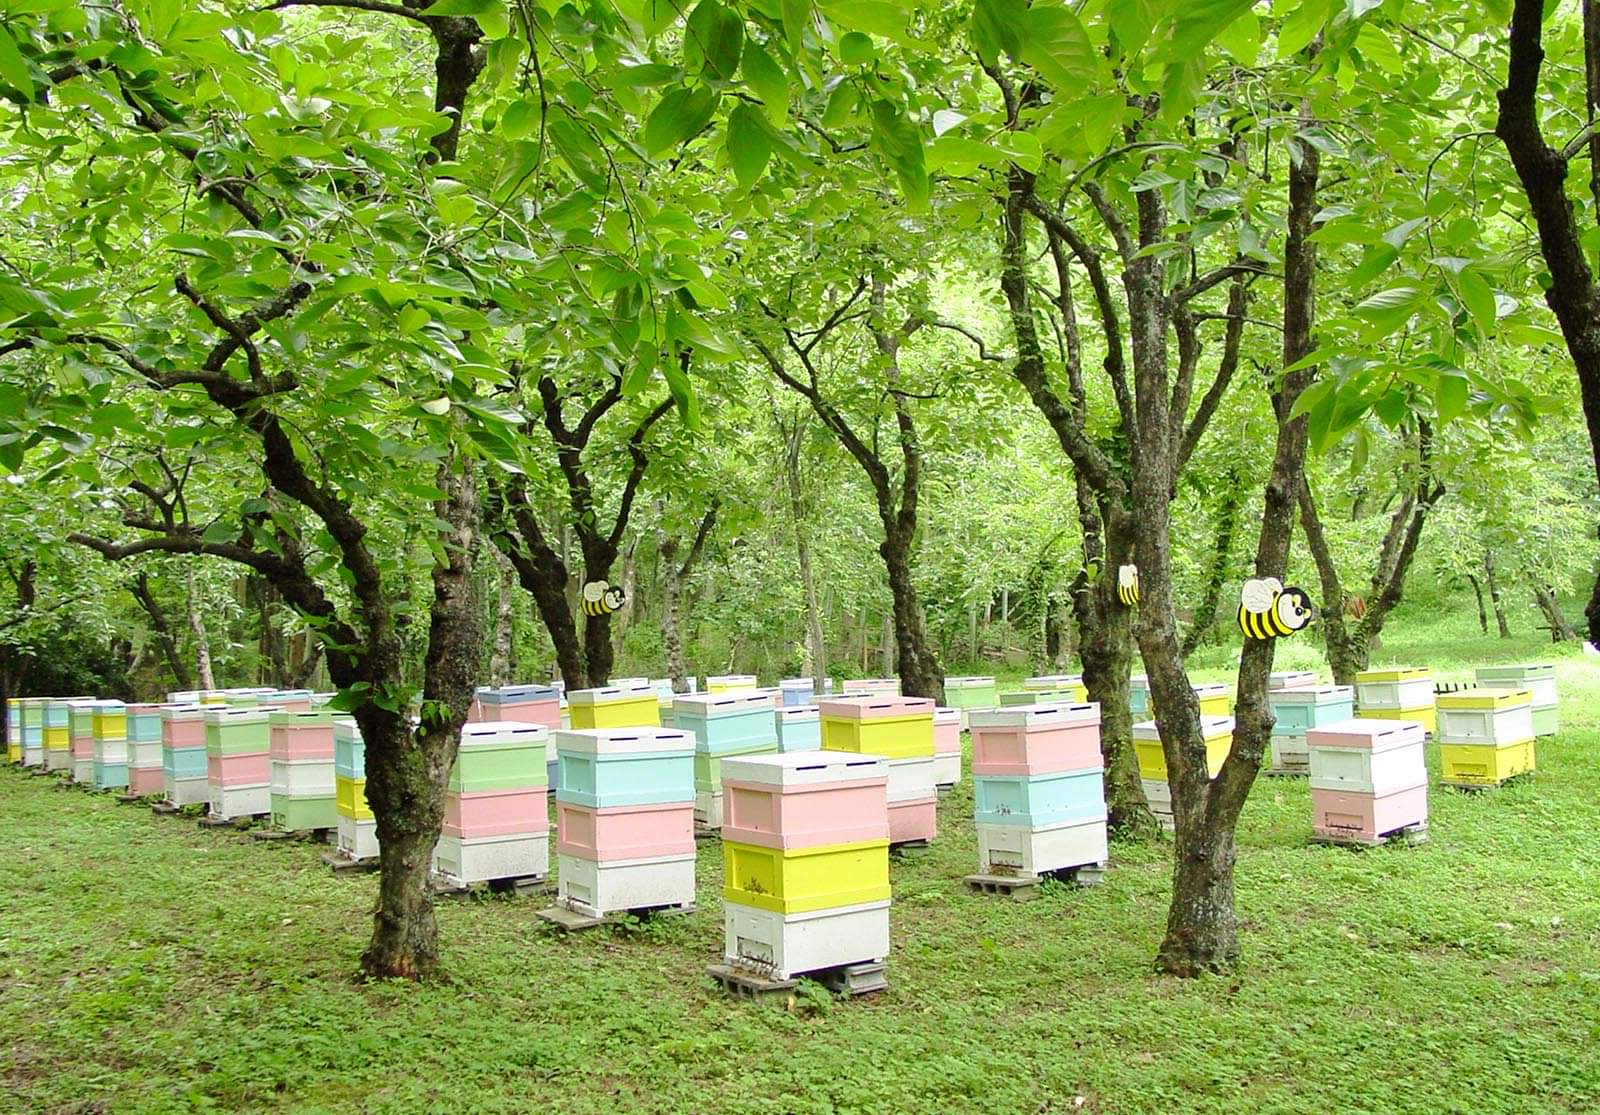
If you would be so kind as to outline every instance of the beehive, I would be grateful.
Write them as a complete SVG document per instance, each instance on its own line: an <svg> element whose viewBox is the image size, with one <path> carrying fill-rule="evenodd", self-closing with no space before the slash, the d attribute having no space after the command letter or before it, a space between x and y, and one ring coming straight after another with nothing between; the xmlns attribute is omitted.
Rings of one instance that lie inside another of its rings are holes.
<svg viewBox="0 0 1600 1115"><path fill-rule="evenodd" d="M572 691L567 696L569 717L572 729L587 730L627 727L659 727L659 702L655 691L646 682L642 684L618 685Z"/></svg>
<svg viewBox="0 0 1600 1115"><path fill-rule="evenodd" d="M933 703L932 699L889 696L830 698L819 703L823 749L880 755L890 758L933 756Z"/></svg>
<svg viewBox="0 0 1600 1115"><path fill-rule="evenodd" d="M1141 778L1166 783L1168 778L1165 756L1155 721L1136 723L1133 728L1134 742ZM1215 778L1232 747L1234 721L1232 717L1201 716L1201 724L1207 758L1208 778Z"/></svg>

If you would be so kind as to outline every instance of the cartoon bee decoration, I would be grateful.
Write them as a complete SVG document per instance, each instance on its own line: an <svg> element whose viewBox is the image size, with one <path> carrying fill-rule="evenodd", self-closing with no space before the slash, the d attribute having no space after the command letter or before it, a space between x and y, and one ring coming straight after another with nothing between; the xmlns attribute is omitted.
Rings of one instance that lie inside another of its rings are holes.
<svg viewBox="0 0 1600 1115"><path fill-rule="evenodd" d="M1241 630L1248 639L1265 640L1291 635L1305 628L1314 619L1314 608L1308 593L1297 587L1285 587L1274 577L1247 580L1243 585L1238 620Z"/></svg>
<svg viewBox="0 0 1600 1115"><path fill-rule="evenodd" d="M626 594L620 586L610 586L606 580L585 583L582 590L582 610L586 616L596 617L615 613L623 607L627 599Z"/></svg>
<svg viewBox="0 0 1600 1115"><path fill-rule="evenodd" d="M1130 607L1136 606L1139 602L1139 574L1136 566L1132 564L1126 564L1119 567L1117 585L1118 598L1123 605Z"/></svg>

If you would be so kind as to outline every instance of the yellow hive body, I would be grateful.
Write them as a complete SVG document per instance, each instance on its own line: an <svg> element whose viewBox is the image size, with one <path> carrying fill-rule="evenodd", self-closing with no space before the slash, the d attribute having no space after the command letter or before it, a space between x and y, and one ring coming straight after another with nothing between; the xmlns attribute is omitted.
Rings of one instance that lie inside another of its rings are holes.
<svg viewBox="0 0 1600 1115"><path fill-rule="evenodd" d="M1496 785L1508 779L1535 770L1535 743L1531 739L1508 745L1444 745L1440 746L1441 768L1441 782L1448 784L1475 785Z"/></svg>
<svg viewBox="0 0 1600 1115"><path fill-rule="evenodd" d="M780 913L800 913L885 900L890 897L887 839L784 850L724 841L725 871L724 900Z"/></svg>

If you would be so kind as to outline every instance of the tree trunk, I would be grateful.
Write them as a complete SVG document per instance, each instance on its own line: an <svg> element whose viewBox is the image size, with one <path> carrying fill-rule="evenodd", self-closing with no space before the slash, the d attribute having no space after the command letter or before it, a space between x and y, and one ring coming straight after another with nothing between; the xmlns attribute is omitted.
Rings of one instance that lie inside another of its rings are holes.
<svg viewBox="0 0 1600 1115"><path fill-rule="evenodd" d="M584 616L584 655L588 687L601 687L608 684L614 661L614 654L611 636L611 617L608 613L597 616ZM604 579L604 574L590 579L595 580Z"/></svg>
<svg viewBox="0 0 1600 1115"><path fill-rule="evenodd" d="M199 602L192 563L186 570L186 607L187 621L195 641L196 669L199 687L204 690L215 690L216 686L212 671L212 666L206 629Z"/></svg>
<svg viewBox="0 0 1600 1115"><path fill-rule="evenodd" d="M1561 611L1557 597L1552 586L1537 581L1534 586L1535 600L1545 618L1553 643L1578 639L1577 632Z"/></svg>
<svg viewBox="0 0 1600 1115"><path fill-rule="evenodd" d="M180 644L165 611L155 597L147 573L141 571L136 577L131 588L132 593L150 619L152 628L167 664L173 675L176 689L187 690L193 688L192 675L183 657Z"/></svg>
<svg viewBox="0 0 1600 1115"><path fill-rule="evenodd" d="M1556 316L1576 372L1597 476L1600 477L1600 288L1596 288L1584 245L1584 234L1564 186L1570 162L1565 154L1548 146L1541 129L1538 90L1543 59L1542 28L1546 7L1544 0L1515 0L1510 28L1506 87L1499 92L1499 111L1495 132L1504 144L1516 170L1538 230L1542 255L1552 280L1545 287L1545 299ZM1600 12L1586 2L1583 29L1585 52L1586 101L1591 117L1600 97ZM1600 646L1600 582L1598 578L1587 612L1589 640ZM1600 193L1600 173L1591 165L1592 192ZM1600 144L1592 140L1586 147L1591 160L1600 156Z"/></svg>
<svg viewBox="0 0 1600 1115"><path fill-rule="evenodd" d="M495 551L497 592L495 625L490 665L490 683L496 686L511 684L514 671L515 610L513 593L516 587L515 571L507 559Z"/></svg>
<svg viewBox="0 0 1600 1115"><path fill-rule="evenodd" d="M428 886L432 857L444 815L444 793L474 692L482 648L482 615L474 569L480 517L476 479L471 462L454 457L440 465L437 484L447 497L436 504L436 517L450 529L442 540L448 564L436 565L432 573L433 595L424 670L421 721L414 733L404 715L367 701L356 713L367 749L366 793L374 813L380 846L380 881L372 938L362 958L362 970L369 978L427 978L438 970L437 926ZM399 678L379 679L393 686Z"/></svg>
<svg viewBox="0 0 1600 1115"><path fill-rule="evenodd" d="M1473 589L1475 594L1477 610L1481 631L1486 637L1489 631L1483 588L1478 578L1474 575L1468 573L1467 578Z"/></svg>
<svg viewBox="0 0 1600 1115"><path fill-rule="evenodd" d="M623 552L620 585L624 593L624 605L612 616L612 638L615 653L621 653L626 632L633 620L636 610L637 572L637 535Z"/></svg>
<svg viewBox="0 0 1600 1115"><path fill-rule="evenodd" d="M1483 558L1485 578L1487 582L1500 638L1511 638L1503 601L1498 582L1492 549L1486 550Z"/></svg>
<svg viewBox="0 0 1600 1115"><path fill-rule="evenodd" d="M886 621L885 635L893 638L892 648L897 661L902 693L908 696L931 698L941 706L944 702L943 673L927 635L924 615L913 581L911 567L912 538L900 529L891 529L886 525L886 537L880 545L880 552L885 562L893 604L892 623Z"/></svg>
<svg viewBox="0 0 1600 1115"><path fill-rule="evenodd" d="M1204 748L1181 738L1177 747L1166 744L1166 727L1162 731L1170 772L1178 759L1173 797L1176 826L1173 889L1166 934L1158 953L1158 964L1168 972L1185 977L1234 967L1239 957L1234 877L1237 822L1268 747L1274 722L1267 691L1275 656L1277 639L1246 639L1237 676L1233 746L1220 771L1208 783ZM1303 489L1308 436L1306 416L1290 418L1296 403L1315 375L1309 368L1287 373L1271 395L1277 428L1273 465L1266 487L1254 569L1255 577L1283 579L1287 569L1298 493ZM1284 256L1283 367L1292 367L1314 351L1316 251L1312 237L1320 165L1316 149L1295 139L1290 150L1288 233ZM1193 723L1187 710L1191 693L1152 694L1159 716L1166 716L1173 696L1180 697L1182 725ZM1164 634L1165 614L1141 611L1141 639ZM1302 109L1302 126L1311 123L1308 109ZM1141 385L1140 413L1146 409Z"/></svg>
<svg viewBox="0 0 1600 1115"><path fill-rule="evenodd" d="M1218 505L1216 534L1211 563L1201 601L1194 613L1194 620L1183 641L1183 653L1186 658L1194 653L1207 639L1214 627L1222 589L1228 576L1234 537L1242 504L1241 480L1236 470L1230 469L1224 479L1226 486Z"/></svg>

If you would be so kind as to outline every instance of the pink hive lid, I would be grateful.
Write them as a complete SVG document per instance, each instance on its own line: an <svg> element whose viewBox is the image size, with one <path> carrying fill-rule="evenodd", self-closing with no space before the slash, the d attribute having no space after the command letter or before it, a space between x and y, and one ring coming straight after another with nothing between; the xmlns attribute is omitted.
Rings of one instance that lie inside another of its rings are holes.
<svg viewBox="0 0 1600 1115"><path fill-rule="evenodd" d="M1307 730L1306 737L1308 746L1335 747L1375 750L1386 750L1393 747L1423 744L1426 733L1424 725L1418 721L1354 718L1333 724Z"/></svg>
<svg viewBox="0 0 1600 1115"><path fill-rule="evenodd" d="M820 716L827 718L865 720L925 716L932 719L935 706L932 699L886 695L834 698L818 701Z"/></svg>
<svg viewBox="0 0 1600 1115"><path fill-rule="evenodd" d="M818 751L784 753L722 758L721 771L724 782L735 782L785 788L834 783L859 783L865 781L880 781L887 785L889 762L884 757L846 752Z"/></svg>
<svg viewBox="0 0 1600 1115"><path fill-rule="evenodd" d="M1050 702L1041 704L972 711L969 715L969 723L974 729L995 728L1021 728L1025 730L1041 730L1073 725L1089 724L1098 725L1100 721L1100 705L1096 702Z"/></svg>

